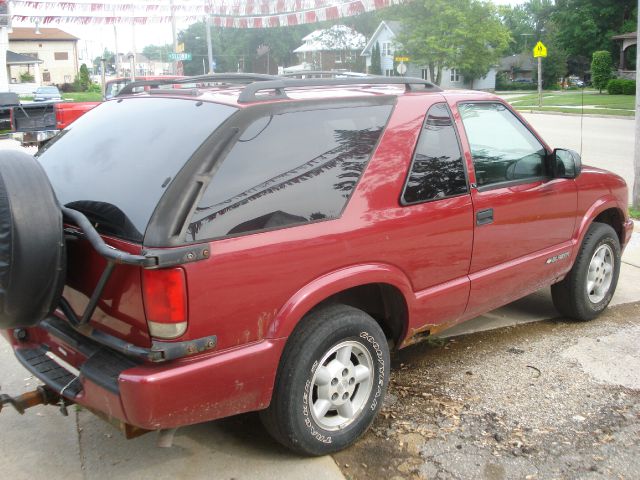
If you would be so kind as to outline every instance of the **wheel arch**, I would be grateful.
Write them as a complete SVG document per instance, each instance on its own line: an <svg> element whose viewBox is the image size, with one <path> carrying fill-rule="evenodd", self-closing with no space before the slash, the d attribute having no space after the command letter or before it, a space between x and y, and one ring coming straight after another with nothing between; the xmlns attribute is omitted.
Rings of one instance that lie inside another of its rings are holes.
<svg viewBox="0 0 640 480"><path fill-rule="evenodd" d="M380 325L388 339L397 346L405 334L414 297L411 285L405 274L398 267L382 264L367 264L349 267L332 272L316 279L299 290L291 298L280 310L271 324L266 337L271 338L288 337L304 317L313 311L333 303L341 303L361 309L373 317Z"/></svg>
<svg viewBox="0 0 640 480"><path fill-rule="evenodd" d="M615 230L618 236L620 243L624 244L624 224L625 214L620 208L616 198L612 195L607 195L595 201L585 213L578 225L575 238L577 245L581 244L588 229L592 223L597 222L608 224Z"/></svg>

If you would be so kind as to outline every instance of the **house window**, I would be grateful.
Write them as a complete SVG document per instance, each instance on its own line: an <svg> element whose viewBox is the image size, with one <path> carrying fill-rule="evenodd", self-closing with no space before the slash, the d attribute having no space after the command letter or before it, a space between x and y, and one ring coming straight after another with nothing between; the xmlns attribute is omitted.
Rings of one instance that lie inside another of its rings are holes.
<svg viewBox="0 0 640 480"><path fill-rule="evenodd" d="M343 52L342 52L339 51L335 53L335 63L338 64L338 63L342 63L344 59L343 56Z"/></svg>
<svg viewBox="0 0 640 480"><path fill-rule="evenodd" d="M429 80L429 70L425 68L424 68L422 69L421 70L421 78L424 80Z"/></svg>
<svg viewBox="0 0 640 480"><path fill-rule="evenodd" d="M454 83L458 82L460 81L460 77L459 73L457 69L452 69L450 72L450 81Z"/></svg>
<svg viewBox="0 0 640 480"><path fill-rule="evenodd" d="M50 72L46 71L42 73L42 76L43 82L50 82L51 80L51 76Z"/></svg>
<svg viewBox="0 0 640 480"><path fill-rule="evenodd" d="M386 69L385 72L385 76L391 77L394 76L394 70L392 69Z"/></svg>
<svg viewBox="0 0 640 480"><path fill-rule="evenodd" d="M384 57L391 56L393 55L393 51L391 47L391 42L383 42L382 45L381 55Z"/></svg>
<svg viewBox="0 0 640 480"><path fill-rule="evenodd" d="M57 60L68 60L68 52L54 52L54 59Z"/></svg>
<svg viewBox="0 0 640 480"><path fill-rule="evenodd" d="M356 60L356 53L353 51L349 51L345 52L345 62L350 63L355 62Z"/></svg>

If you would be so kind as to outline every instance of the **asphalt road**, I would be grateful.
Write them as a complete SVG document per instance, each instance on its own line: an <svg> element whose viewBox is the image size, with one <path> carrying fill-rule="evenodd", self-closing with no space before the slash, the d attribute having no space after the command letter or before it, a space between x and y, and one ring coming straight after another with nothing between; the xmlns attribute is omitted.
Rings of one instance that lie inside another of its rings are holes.
<svg viewBox="0 0 640 480"><path fill-rule="evenodd" d="M582 153L583 163L612 171L625 179L631 192L633 187L634 127L635 123L633 118L619 118L588 116L547 114L528 113L523 115L526 119L538 132L549 145L554 148L568 148Z"/></svg>

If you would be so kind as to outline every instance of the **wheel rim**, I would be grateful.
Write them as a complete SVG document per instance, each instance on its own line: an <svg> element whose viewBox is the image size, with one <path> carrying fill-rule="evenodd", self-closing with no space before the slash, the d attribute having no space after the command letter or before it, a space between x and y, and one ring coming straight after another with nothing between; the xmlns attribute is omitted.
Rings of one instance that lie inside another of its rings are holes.
<svg viewBox="0 0 640 480"><path fill-rule="evenodd" d="M603 244L598 247L594 253L590 262L587 276L586 289L587 294L590 301L595 304L601 302L605 297L608 292L612 282L614 266L614 256L611 248L608 244Z"/></svg>
<svg viewBox="0 0 640 480"><path fill-rule="evenodd" d="M309 406L312 417L320 427L326 430L338 430L346 427L356 420L363 410L372 391L374 370L372 357L367 349L360 343L353 341L345 341L334 346L322 357L312 378L312 393L309 397Z"/></svg>

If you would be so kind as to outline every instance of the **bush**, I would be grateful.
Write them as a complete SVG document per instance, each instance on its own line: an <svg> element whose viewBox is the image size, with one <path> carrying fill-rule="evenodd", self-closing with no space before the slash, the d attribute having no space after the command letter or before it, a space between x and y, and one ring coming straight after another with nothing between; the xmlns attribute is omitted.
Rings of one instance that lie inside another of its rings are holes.
<svg viewBox="0 0 640 480"><path fill-rule="evenodd" d="M76 91L73 83L63 83L57 85L59 90L63 93L67 93Z"/></svg>
<svg viewBox="0 0 640 480"><path fill-rule="evenodd" d="M636 83L634 80L622 79L611 79L607 84L607 92L611 95L635 95L636 91Z"/></svg>
<svg viewBox="0 0 640 480"><path fill-rule="evenodd" d="M597 51L593 53L591 68L592 76L592 80L594 87L598 89L601 94L603 89L606 87L612 76L613 63L611 55L609 51Z"/></svg>
<svg viewBox="0 0 640 480"><path fill-rule="evenodd" d="M100 93L102 92L102 88L100 84L96 83L91 83L88 88L88 92L93 93Z"/></svg>
<svg viewBox="0 0 640 480"><path fill-rule="evenodd" d="M34 82L35 78L34 77L31 73L27 72L24 72L19 75L21 84L22 83L30 83Z"/></svg>

